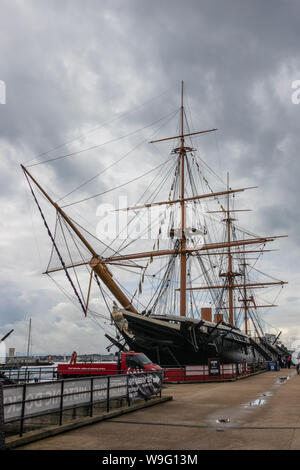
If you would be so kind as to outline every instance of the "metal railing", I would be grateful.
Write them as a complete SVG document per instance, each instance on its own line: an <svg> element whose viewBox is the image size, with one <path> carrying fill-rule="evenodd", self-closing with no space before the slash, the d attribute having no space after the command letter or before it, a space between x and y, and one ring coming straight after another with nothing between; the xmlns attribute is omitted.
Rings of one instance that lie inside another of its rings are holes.
<svg viewBox="0 0 300 470"><path fill-rule="evenodd" d="M161 396L162 380L162 374L158 372L145 372L147 373L107 376L96 376L58 380L53 382L37 383L27 383L3 386L4 425L18 422L18 435L23 436L25 421L44 416L56 414L57 420L56 425L62 425L65 411L82 408L85 416L93 417L95 408L109 412L111 408L111 402L115 400L123 402L130 406L132 401L139 399L148 399L154 396Z"/></svg>
<svg viewBox="0 0 300 470"><path fill-rule="evenodd" d="M182 382L203 381L207 381L235 379L241 376L246 376L258 371L266 369L266 365L264 364L254 366L244 363L238 364L234 363L230 364L219 364L219 370L211 372L208 365L189 366L181 367L164 367L164 382Z"/></svg>
<svg viewBox="0 0 300 470"><path fill-rule="evenodd" d="M5 450L5 440L4 421L4 414L3 395L3 386L0 382L0 451L3 450Z"/></svg>
<svg viewBox="0 0 300 470"><path fill-rule="evenodd" d="M44 367L27 367L16 369L0 369L0 374L7 379L16 383L29 382L33 382L52 381L58 378L57 373L57 367Z"/></svg>

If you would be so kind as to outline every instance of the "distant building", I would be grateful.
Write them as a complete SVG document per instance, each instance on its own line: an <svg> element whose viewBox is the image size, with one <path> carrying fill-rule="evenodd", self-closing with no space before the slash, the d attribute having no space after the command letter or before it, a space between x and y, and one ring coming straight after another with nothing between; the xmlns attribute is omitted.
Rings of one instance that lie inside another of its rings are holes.
<svg viewBox="0 0 300 470"><path fill-rule="evenodd" d="M9 357L11 358L15 356L15 348L9 348Z"/></svg>

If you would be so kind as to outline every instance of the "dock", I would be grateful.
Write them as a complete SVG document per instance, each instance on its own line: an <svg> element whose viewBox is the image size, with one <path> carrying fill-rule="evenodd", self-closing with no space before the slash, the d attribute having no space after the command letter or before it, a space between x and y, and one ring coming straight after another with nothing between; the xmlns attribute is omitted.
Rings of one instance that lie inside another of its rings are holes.
<svg viewBox="0 0 300 470"><path fill-rule="evenodd" d="M300 377L293 368L274 372L267 372L234 382L212 383L169 384L164 386L162 396L172 396L173 400L164 402L157 406L137 410L125 415L65 432L59 435L40 440L18 448L25 450L158 450L300 450Z"/></svg>

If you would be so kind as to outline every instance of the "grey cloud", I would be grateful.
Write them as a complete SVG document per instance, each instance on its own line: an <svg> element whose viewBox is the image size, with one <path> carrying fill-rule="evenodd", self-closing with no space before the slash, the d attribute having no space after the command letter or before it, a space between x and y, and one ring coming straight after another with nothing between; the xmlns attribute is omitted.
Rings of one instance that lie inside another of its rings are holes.
<svg viewBox="0 0 300 470"><path fill-rule="evenodd" d="M233 183L258 184L260 188L258 194L249 197L258 210L254 229L267 235L271 231L289 232L288 263L283 252L276 265L285 266L285 278L297 271L299 244L299 119L300 107L291 103L291 81L300 78L299 41L299 19L300 7L298 1L189 1L169 0L152 2L133 0L125 1L67 0L63 2L52 0L22 2L3 0L1 4L0 79L5 80L7 87L7 105L0 105L1 186L0 191L3 203L1 228L5 233L5 266L0 277L4 287L1 318L8 320L7 311L17 323L28 316L27 310L32 308L37 318L42 307L38 299L45 281L39 280L37 257L31 219L25 200L29 193L18 166L21 161L26 161L112 119L154 97L152 101L110 125L89 134L83 139L72 142L40 158L57 156L128 133L160 118L179 106L179 89L181 79L185 81L188 117L192 112L193 120L189 123L195 128L219 127L218 136L194 139L203 157L215 170L230 171ZM149 135L153 127L116 144L55 163L32 168L33 173L58 196L63 195L104 168ZM89 194L100 192L126 180L128 171L133 177L158 164L167 156L167 147L152 147L146 143L124 160L124 172L119 175L112 169L66 201L76 200ZM91 220L99 201L116 201L115 192L70 211L74 218L79 212ZM47 237L41 223L36 227L43 261L48 257ZM141 194L147 182L141 181L129 189L130 197L134 202ZM177 123L173 121L170 126L162 129L158 137L174 131ZM54 309L56 300L52 297L47 303L47 311ZM276 325L283 325L288 317L286 313L284 319L275 316ZM291 309L290 331L296 317ZM32 299L26 307L19 299ZM18 285L13 279L13 272L18 273ZM33 209L34 221L38 218L37 210ZM24 247L19 264L20 246ZM32 286L27 278L32 275Z"/></svg>

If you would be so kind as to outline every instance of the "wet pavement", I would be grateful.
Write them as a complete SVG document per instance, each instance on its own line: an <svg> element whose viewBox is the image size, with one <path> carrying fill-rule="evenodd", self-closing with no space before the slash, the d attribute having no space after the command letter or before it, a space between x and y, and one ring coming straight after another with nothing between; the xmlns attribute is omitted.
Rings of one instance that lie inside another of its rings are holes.
<svg viewBox="0 0 300 470"><path fill-rule="evenodd" d="M173 395L173 401L147 409L137 411L122 417L95 424L27 445L21 449L87 449L129 450L134 449L172 450L205 449L265 449L269 450L300 449L300 376L292 369L284 369L277 372L268 372L234 382L199 384L180 384L168 385L163 391L163 395Z"/></svg>

